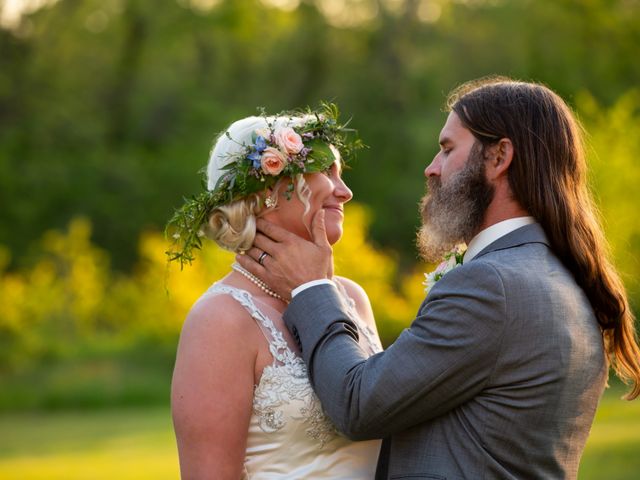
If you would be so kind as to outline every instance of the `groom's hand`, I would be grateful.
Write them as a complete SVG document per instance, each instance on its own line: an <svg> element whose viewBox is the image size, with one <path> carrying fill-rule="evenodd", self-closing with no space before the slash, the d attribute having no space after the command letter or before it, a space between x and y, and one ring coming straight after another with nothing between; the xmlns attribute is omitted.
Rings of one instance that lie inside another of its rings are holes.
<svg viewBox="0 0 640 480"><path fill-rule="evenodd" d="M257 232L253 247L243 255L237 255L236 259L240 265L264 281L272 289L286 299L290 298L293 289L309 281L333 277L333 267L332 248L327 239L324 220L324 210L320 210L314 217L311 230L312 241L306 240L272 223L262 219L257 220Z"/></svg>

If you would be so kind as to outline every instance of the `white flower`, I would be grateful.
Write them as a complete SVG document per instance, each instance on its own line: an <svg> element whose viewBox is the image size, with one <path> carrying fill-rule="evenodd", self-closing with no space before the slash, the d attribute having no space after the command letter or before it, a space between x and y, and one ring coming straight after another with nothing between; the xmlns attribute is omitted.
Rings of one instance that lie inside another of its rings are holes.
<svg viewBox="0 0 640 480"><path fill-rule="evenodd" d="M436 281L435 277L436 273L434 270L433 272L429 273L430 274L425 273L425 282L424 280L423 284L425 287L425 293L428 294L432 287L435 285Z"/></svg>
<svg viewBox="0 0 640 480"><path fill-rule="evenodd" d="M458 245L444 256L444 260L436 267L436 269L428 274L425 273L425 280L423 284L425 287L425 294L428 294L437 281L443 277L447 273L462 264L462 260L467 247L465 244Z"/></svg>
<svg viewBox="0 0 640 480"><path fill-rule="evenodd" d="M258 128L260 129L256 129L255 132L257 135L261 136L267 140L269 140L271 135L271 130L267 128Z"/></svg>

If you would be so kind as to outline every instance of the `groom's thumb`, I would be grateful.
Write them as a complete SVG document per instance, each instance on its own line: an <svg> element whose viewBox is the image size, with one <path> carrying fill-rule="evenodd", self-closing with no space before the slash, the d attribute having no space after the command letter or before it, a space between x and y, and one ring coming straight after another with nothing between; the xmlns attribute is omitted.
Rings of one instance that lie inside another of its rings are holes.
<svg viewBox="0 0 640 480"><path fill-rule="evenodd" d="M325 222L325 211L321 208L315 215L313 219L312 230L312 239L315 244L320 246L324 246L329 244L326 233Z"/></svg>

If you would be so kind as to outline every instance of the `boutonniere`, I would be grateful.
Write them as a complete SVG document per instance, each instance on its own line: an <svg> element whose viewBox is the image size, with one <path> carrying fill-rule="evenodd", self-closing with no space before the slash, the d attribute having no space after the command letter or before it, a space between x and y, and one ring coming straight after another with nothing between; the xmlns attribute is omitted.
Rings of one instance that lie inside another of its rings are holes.
<svg viewBox="0 0 640 480"><path fill-rule="evenodd" d="M453 248L453 249L444 255L444 260L437 266L435 270L429 273L425 273L425 280L423 284L425 287L425 294L428 294L431 289L439 279L441 279L445 274L462 264L463 258L467 248L466 244L462 243Z"/></svg>

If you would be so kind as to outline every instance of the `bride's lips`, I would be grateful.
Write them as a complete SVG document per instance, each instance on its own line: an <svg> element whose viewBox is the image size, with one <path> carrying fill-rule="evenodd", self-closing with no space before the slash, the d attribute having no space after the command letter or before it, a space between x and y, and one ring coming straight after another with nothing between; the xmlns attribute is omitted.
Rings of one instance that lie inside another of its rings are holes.
<svg viewBox="0 0 640 480"><path fill-rule="evenodd" d="M333 211L339 213L340 215L344 215L343 209L341 206L333 205L328 205L323 207L326 211Z"/></svg>

